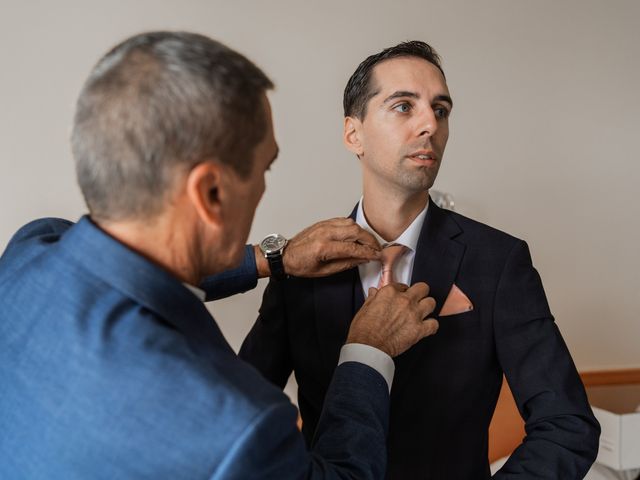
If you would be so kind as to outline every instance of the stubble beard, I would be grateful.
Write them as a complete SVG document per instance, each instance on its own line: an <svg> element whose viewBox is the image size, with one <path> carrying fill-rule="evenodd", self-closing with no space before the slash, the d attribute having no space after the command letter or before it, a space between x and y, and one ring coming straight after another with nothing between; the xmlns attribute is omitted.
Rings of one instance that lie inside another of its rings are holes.
<svg viewBox="0 0 640 480"><path fill-rule="evenodd" d="M440 162L431 167L423 166L409 165L406 163L411 161L406 158L398 164L398 170L397 181L400 187L408 193L417 193L427 191L433 186L439 170Z"/></svg>

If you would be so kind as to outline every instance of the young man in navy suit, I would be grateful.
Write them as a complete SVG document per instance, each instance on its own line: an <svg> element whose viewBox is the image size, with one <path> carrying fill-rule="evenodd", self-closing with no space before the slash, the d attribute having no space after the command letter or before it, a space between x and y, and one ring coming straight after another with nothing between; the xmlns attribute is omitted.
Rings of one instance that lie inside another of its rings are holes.
<svg viewBox="0 0 640 480"><path fill-rule="evenodd" d="M410 288L395 284L374 293L354 319L336 368L315 437L308 450L296 426L297 410L280 391L233 353L202 301L238 287L238 282L226 274L222 290L210 284L208 293L197 287L205 277L238 265L257 205L265 189L264 173L278 154L266 92L273 86L264 73L243 56L206 37L187 33L153 32L132 37L108 52L92 71L78 100L72 142L78 180L90 212L76 224L60 219L40 219L25 226L14 235L0 261L0 479L62 479L170 478L181 479L381 479L385 474L389 395L396 356L438 328L436 320L424 320L436 305L423 282ZM344 218L315 226L292 242L287 267L311 275L326 273L327 265L304 253L311 244L357 263L377 249L375 240ZM371 245L354 257L355 239Z"/></svg>
<svg viewBox="0 0 640 480"><path fill-rule="evenodd" d="M488 428L505 374L526 425L527 436L495 478L567 480L583 478L597 454L599 426L592 414L583 387L568 350L550 312L539 275L533 267L526 242L440 207L431 202L428 194L440 167L449 133L449 117L454 106L437 53L424 42L407 42L387 49L363 61L348 82L344 94L344 143L358 158L362 168L363 196L350 216L363 228L371 232L383 246L392 245L397 253L390 267L375 261L322 279L289 278L271 281L266 289L259 317L241 349L240 356L255 365L271 381L283 388L292 370L299 385L299 404L307 443L313 441L332 376L352 318L367 301L370 288L383 284L388 276L408 285L423 281L430 285L440 323L438 335L424 339L396 360L396 379L391 396L388 479L477 480L489 477L488 452Z"/></svg>

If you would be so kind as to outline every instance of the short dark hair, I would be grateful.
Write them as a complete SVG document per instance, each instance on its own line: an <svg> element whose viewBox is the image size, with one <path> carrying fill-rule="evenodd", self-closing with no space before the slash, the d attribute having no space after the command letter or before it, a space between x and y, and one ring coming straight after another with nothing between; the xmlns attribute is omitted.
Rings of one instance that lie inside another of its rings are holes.
<svg viewBox="0 0 640 480"><path fill-rule="evenodd" d="M444 76L440 57L433 47L422 41L407 41L385 49L378 53L367 57L357 68L348 81L344 91L343 101L344 115L361 119L365 117L368 103L371 98L376 95L375 87L372 83L372 73L375 66L385 60L402 57L415 57L424 59L437 67Z"/></svg>
<svg viewBox="0 0 640 480"><path fill-rule="evenodd" d="M253 150L266 134L267 120L262 103L262 95L274 86L269 78L248 59L220 43L202 35L184 32L151 32L133 36L113 48L95 66L84 86L77 102L72 135L72 148L76 164L77 179L91 214L97 218L113 220L139 218L159 213L180 169L187 171L205 159L212 159L228 165L243 178L247 178L253 167Z"/></svg>

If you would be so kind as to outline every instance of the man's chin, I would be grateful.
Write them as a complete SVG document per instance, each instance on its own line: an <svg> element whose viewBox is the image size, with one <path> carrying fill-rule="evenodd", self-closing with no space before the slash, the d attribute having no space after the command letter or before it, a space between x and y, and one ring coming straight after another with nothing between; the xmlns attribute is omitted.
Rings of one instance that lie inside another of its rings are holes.
<svg viewBox="0 0 640 480"><path fill-rule="evenodd" d="M419 176L413 178L409 183L412 183L416 190L429 190L434 184L438 173L438 169L430 169L427 171L423 170Z"/></svg>
<svg viewBox="0 0 640 480"><path fill-rule="evenodd" d="M426 192L431 189L436 179L428 178L430 179L422 179L422 181L417 182L414 178L407 181L401 182L401 186L404 191L408 193L417 193L415 194Z"/></svg>

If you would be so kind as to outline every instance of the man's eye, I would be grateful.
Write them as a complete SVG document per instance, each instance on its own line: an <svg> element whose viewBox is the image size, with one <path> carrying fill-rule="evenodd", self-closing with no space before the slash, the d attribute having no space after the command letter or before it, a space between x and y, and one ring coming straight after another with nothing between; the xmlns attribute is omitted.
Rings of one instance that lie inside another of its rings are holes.
<svg viewBox="0 0 640 480"><path fill-rule="evenodd" d="M410 111L411 107L408 103L401 103L392 108L395 110L401 113L406 113Z"/></svg>
<svg viewBox="0 0 640 480"><path fill-rule="evenodd" d="M443 107L436 107L434 110L435 115L439 118L448 118L450 112L449 111L449 110Z"/></svg>

